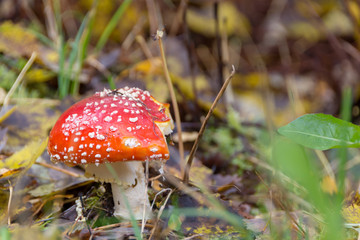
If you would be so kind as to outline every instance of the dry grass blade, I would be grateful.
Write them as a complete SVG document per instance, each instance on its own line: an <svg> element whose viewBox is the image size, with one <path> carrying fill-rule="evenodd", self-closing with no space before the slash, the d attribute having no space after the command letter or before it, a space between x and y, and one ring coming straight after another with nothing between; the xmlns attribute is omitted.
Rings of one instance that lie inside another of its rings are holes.
<svg viewBox="0 0 360 240"><path fill-rule="evenodd" d="M80 175L71 171L69 171L65 169L52 165L42 162L37 162L35 163L44 167L48 168L61 172L70 176L78 178L79 176L80 178Z"/></svg>
<svg viewBox="0 0 360 240"><path fill-rule="evenodd" d="M178 135L179 141L178 141L180 158L180 162L182 173L184 173L185 169L184 147L182 138L181 121L179 109L176 99L176 97L174 89L171 80L166 61L164 48L163 45L162 38L164 34L163 30L158 30L156 36L157 41L158 39L159 45L164 71L165 76L170 93L172 103L174 110L176 126Z"/></svg>
<svg viewBox="0 0 360 240"><path fill-rule="evenodd" d="M233 65L232 67L232 71L231 73L226 80L223 85L215 99L213 103L206 116L205 120L204 120L200 129L197 137L190 152L183 177L183 180L185 184L187 184L189 180L189 173L193 160L195 153L197 149L202 136L205 130L207 123L211 116L217 104L224 93L234 74L235 74L235 69Z"/></svg>
<svg viewBox="0 0 360 240"><path fill-rule="evenodd" d="M23 79L26 73L29 69L33 63L36 58L37 54L36 52L33 52L30 58L24 67L21 71L14 83L13 85L6 96L3 103L3 107L6 107L8 104L11 96L15 91Z"/></svg>

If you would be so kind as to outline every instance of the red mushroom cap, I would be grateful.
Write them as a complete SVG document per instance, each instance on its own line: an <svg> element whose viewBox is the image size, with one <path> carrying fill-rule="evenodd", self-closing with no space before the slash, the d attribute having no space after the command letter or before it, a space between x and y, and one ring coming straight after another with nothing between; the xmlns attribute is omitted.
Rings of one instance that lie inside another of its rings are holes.
<svg viewBox="0 0 360 240"><path fill-rule="evenodd" d="M166 124L169 129L173 128L172 120L169 111L169 104L163 104L158 102L146 91L141 90L137 88L130 88L126 87L112 91L104 89L102 92L98 92L93 96L85 99L75 104L62 114L54 126L49 136L48 151L53 161L58 162L66 162L74 164L83 164L125 161L166 160L170 157L166 141L162 132L158 125Z"/></svg>

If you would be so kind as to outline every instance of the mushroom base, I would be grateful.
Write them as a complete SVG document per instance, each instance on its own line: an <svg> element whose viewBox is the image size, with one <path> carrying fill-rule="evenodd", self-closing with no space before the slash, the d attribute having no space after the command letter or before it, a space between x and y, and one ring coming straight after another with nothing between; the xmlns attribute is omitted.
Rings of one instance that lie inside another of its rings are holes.
<svg viewBox="0 0 360 240"><path fill-rule="evenodd" d="M128 162L124 162L108 163L115 171L118 177L114 178L112 174L105 165L106 164L97 166L93 164L87 165L85 169L86 171L85 175L88 177L94 177L96 181L111 182L114 204L114 216L130 219L130 210L136 220L139 220L143 218L144 210L145 208L145 219L149 218L151 214L151 210L146 189L146 180L144 174L144 168L141 161L132 161ZM126 201L127 199L128 207Z"/></svg>

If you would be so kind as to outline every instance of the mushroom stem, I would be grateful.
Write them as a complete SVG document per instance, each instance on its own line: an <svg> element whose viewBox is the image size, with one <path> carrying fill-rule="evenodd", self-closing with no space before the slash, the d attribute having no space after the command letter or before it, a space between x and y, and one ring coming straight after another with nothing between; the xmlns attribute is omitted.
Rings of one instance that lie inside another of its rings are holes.
<svg viewBox="0 0 360 240"><path fill-rule="evenodd" d="M102 165L97 166L93 164L88 164L86 168L86 176L95 178L95 180L109 182L111 183L114 203L114 216L130 219L130 210L136 220L139 220L143 218L144 209L145 207L145 220L150 217L151 210L147 192L146 191L146 181L144 173L144 168L141 161L130 161L126 162L122 162L110 163L111 166L115 171L117 178L114 178L106 166Z"/></svg>

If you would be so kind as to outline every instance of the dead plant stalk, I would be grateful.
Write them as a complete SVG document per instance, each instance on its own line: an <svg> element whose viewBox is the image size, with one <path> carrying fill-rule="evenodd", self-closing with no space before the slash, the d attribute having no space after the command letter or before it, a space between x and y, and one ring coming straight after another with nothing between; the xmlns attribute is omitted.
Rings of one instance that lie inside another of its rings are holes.
<svg viewBox="0 0 360 240"><path fill-rule="evenodd" d="M232 78L235 73L235 69L233 65L232 66L232 71L230 75L228 76L218 94L215 99L206 116L199 131L197 138L196 138L189 155L185 170L185 172L183 176L183 181L186 185L187 184L189 180L189 173L193 160L194 156L206 127L207 123L211 116L220 99L224 93Z"/></svg>
<svg viewBox="0 0 360 240"><path fill-rule="evenodd" d="M161 30L157 30L157 33L155 38L158 40L161 57L165 76L169 90L174 111L176 125L178 136L178 141L180 160L181 170L183 174L185 172L185 168L184 147L182 139L181 120L178 106L175 93L168 69L162 39L164 32Z"/></svg>

